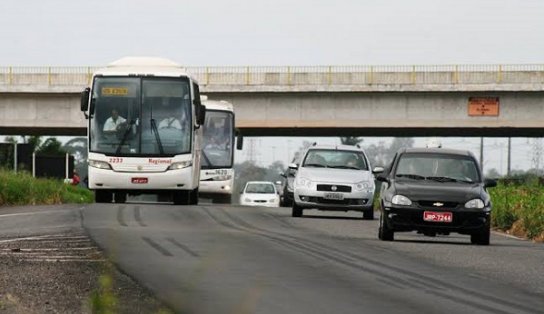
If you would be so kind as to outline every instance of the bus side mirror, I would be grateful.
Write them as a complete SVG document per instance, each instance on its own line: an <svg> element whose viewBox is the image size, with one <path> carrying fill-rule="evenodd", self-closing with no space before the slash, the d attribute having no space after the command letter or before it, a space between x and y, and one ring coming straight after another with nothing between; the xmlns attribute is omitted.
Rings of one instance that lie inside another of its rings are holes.
<svg viewBox="0 0 544 314"><path fill-rule="evenodd" d="M84 114L86 119L88 118L88 115L86 113L86 112L89 108L89 101L90 93L90 89L88 86L81 94L80 104L80 108L81 110Z"/></svg>
<svg viewBox="0 0 544 314"><path fill-rule="evenodd" d="M238 150L242 150L243 148L243 136L239 130L237 130L237 138L236 149Z"/></svg>
<svg viewBox="0 0 544 314"><path fill-rule="evenodd" d="M198 119L198 123L199 125L203 125L205 124L206 108L204 105L200 104L199 108Z"/></svg>

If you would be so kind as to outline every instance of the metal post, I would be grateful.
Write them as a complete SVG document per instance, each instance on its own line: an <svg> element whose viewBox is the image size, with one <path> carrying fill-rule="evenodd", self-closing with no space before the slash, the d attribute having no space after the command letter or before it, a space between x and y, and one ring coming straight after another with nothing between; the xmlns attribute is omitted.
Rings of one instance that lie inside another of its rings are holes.
<svg viewBox="0 0 544 314"><path fill-rule="evenodd" d="M14 143L14 171L16 174L17 170L17 164L18 156L17 143Z"/></svg>
<svg viewBox="0 0 544 314"><path fill-rule="evenodd" d="M36 155L35 151L32 155L32 176L35 177L36 177Z"/></svg>
<svg viewBox="0 0 544 314"><path fill-rule="evenodd" d="M65 158L65 175L66 173L65 178L68 179L69 177L69 155L70 154L66 153Z"/></svg>
<svg viewBox="0 0 544 314"><path fill-rule="evenodd" d="M484 139L482 136L480 139L480 166L482 174L483 176L484 170L483 164L484 154Z"/></svg>
<svg viewBox="0 0 544 314"><path fill-rule="evenodd" d="M508 147L507 164L507 176L510 176L511 172L511 137L509 137L508 140Z"/></svg>

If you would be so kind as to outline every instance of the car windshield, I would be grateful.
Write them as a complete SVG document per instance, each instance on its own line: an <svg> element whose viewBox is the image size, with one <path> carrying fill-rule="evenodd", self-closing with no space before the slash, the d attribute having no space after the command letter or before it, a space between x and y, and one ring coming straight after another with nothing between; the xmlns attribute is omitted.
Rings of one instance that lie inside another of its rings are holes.
<svg viewBox="0 0 544 314"><path fill-rule="evenodd" d="M191 145L191 108L188 79L181 78L98 77L94 83L92 101L95 109L90 118L90 150L94 152L124 156L170 156L189 152Z"/></svg>
<svg viewBox="0 0 544 314"><path fill-rule="evenodd" d="M232 167L233 161L233 132L234 116L230 111L207 110L203 132L203 151L201 164L203 169L220 168L225 168Z"/></svg>
<svg viewBox="0 0 544 314"><path fill-rule="evenodd" d="M368 170L368 165L365 157L362 152L345 150L325 149L310 149L305 157L302 167L322 167L342 169L364 170Z"/></svg>
<svg viewBox="0 0 544 314"><path fill-rule="evenodd" d="M249 193L268 194L274 194L276 193L274 185L271 183L248 183L245 190L245 193Z"/></svg>
<svg viewBox="0 0 544 314"><path fill-rule="evenodd" d="M467 182L480 182L480 176L475 160L469 157L443 154L429 154L405 153L400 158L394 175L398 178L403 178L413 180L433 180L441 182L452 182L456 181Z"/></svg>

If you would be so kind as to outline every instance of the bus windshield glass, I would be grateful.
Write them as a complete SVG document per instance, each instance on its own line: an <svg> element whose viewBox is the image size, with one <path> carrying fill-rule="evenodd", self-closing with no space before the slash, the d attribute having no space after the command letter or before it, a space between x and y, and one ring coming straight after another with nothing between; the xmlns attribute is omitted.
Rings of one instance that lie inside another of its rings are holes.
<svg viewBox="0 0 544 314"><path fill-rule="evenodd" d="M96 77L91 100L94 106L94 113L91 117L90 130L90 151L109 155L128 156L171 156L190 152L192 124L189 82L187 78L100 77Z"/></svg>
<svg viewBox="0 0 544 314"><path fill-rule="evenodd" d="M233 159L233 129L234 117L232 112L225 111L207 110L203 132L203 152L201 160L201 167L205 169L222 168L228 168L232 167Z"/></svg>

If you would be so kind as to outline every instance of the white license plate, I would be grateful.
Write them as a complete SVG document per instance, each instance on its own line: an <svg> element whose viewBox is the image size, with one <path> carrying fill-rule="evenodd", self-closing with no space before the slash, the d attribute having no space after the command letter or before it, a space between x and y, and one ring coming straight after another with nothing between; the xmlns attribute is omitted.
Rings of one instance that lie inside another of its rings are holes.
<svg viewBox="0 0 544 314"><path fill-rule="evenodd" d="M325 193L324 195L324 199L333 200L342 200L344 199L344 195L341 193Z"/></svg>

